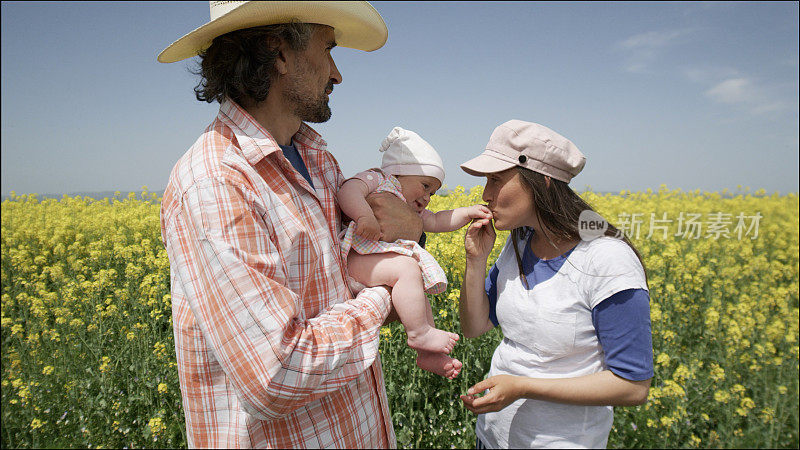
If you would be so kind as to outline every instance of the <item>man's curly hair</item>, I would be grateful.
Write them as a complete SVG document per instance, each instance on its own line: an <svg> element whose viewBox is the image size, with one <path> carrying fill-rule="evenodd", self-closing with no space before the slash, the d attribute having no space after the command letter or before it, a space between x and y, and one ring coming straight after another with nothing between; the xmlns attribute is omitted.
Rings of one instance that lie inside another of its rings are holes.
<svg viewBox="0 0 800 450"><path fill-rule="evenodd" d="M240 104L244 100L259 103L266 99L274 72L274 65L280 43L285 42L292 50L301 51L306 49L315 26L308 23L294 22L290 23L255 27L233 31L215 38L209 48L199 54L200 59L198 67L191 72L202 77L194 90L197 100L210 103L214 101L221 102L227 97Z"/></svg>

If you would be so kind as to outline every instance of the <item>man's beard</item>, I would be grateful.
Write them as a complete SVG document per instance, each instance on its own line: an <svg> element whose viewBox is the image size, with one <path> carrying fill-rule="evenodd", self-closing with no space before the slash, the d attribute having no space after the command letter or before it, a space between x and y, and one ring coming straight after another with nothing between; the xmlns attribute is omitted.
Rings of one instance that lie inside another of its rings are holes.
<svg viewBox="0 0 800 450"><path fill-rule="evenodd" d="M328 98L325 92L333 90L333 82L329 82L324 91L318 95L313 95L307 85L300 82L305 74L299 72L298 77L285 94L287 99L293 104L293 113L303 121L313 123L322 123L328 121L332 114L331 110L328 104Z"/></svg>

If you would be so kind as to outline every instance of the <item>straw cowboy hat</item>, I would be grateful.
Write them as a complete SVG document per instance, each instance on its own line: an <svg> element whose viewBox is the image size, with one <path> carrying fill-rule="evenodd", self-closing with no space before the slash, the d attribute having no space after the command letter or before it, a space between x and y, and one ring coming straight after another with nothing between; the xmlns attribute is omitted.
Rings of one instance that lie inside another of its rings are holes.
<svg viewBox="0 0 800 450"><path fill-rule="evenodd" d="M174 42L159 54L158 61L166 63L179 61L196 55L210 46L214 38L232 31L258 26L286 23L296 20L301 22L327 25L334 28L337 45L366 51L377 50L385 44L388 36L387 26L378 12L367 1L210 1L210 21Z"/></svg>

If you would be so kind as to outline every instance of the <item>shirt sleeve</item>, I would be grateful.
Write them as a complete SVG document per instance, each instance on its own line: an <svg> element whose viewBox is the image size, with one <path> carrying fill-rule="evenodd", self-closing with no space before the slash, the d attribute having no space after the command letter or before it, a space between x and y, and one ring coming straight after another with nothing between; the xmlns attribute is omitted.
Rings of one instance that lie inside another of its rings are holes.
<svg viewBox="0 0 800 450"><path fill-rule="evenodd" d="M385 177L380 173L376 171L372 170L366 170L358 173L349 179L358 179L365 183L368 187L368 192L375 192L378 187Z"/></svg>
<svg viewBox="0 0 800 450"><path fill-rule="evenodd" d="M173 269L177 271L191 309L208 344L231 382L247 412L262 420L279 418L341 387L361 374L371 366L378 354L379 329L390 311L390 297L384 288L365 288L356 298L337 303L314 318L303 320L298 318L304 300L284 285L289 274L284 273L281 253L276 248L264 219L252 206L252 195L239 186L220 180L205 180L192 186L182 197L182 205L167 230L166 243Z"/></svg>
<svg viewBox="0 0 800 450"><path fill-rule="evenodd" d="M651 327L648 292L642 289L629 289L617 293L599 303L592 311L592 321L605 356L605 362L608 369L617 375L628 380L637 381L646 380L654 376Z"/></svg>
<svg viewBox="0 0 800 450"><path fill-rule="evenodd" d="M628 289L648 289L643 267L635 253L628 244L621 240L608 237L602 237L592 241L588 256L589 262L586 280L587 298L589 302L588 307L592 310L601 302L618 292Z"/></svg>
<svg viewBox="0 0 800 450"><path fill-rule="evenodd" d="M496 328L499 324L497 317L496 309L497 303L497 281L499 270L496 263L490 271L485 281L485 289L489 303L489 319Z"/></svg>

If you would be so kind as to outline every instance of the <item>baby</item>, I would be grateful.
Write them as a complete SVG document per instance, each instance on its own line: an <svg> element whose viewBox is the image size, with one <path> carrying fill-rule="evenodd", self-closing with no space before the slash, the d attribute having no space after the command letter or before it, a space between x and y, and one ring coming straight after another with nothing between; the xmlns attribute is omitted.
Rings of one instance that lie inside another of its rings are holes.
<svg viewBox="0 0 800 450"><path fill-rule="evenodd" d="M421 216L424 232L448 232L457 230L476 218L490 218L491 214L486 206L476 205L433 213L425 209L431 197L442 185L444 174L442 160L434 148L414 132L395 127L383 141L379 151L384 152L381 168L364 171L345 181L337 194L342 212L352 219L342 239L342 250L346 256L349 274L358 283L351 283L352 289L357 291L360 287L386 285L392 287L392 303L407 333L409 346L418 352L417 365L423 369L451 379L458 375L462 366L462 362L448 356L458 340L459 335L435 328L432 312L425 293L436 294L445 291L447 280L444 272L434 258L416 242L400 239L392 243L380 241L381 229L366 199L369 194L377 192L390 192L402 199Z"/></svg>

